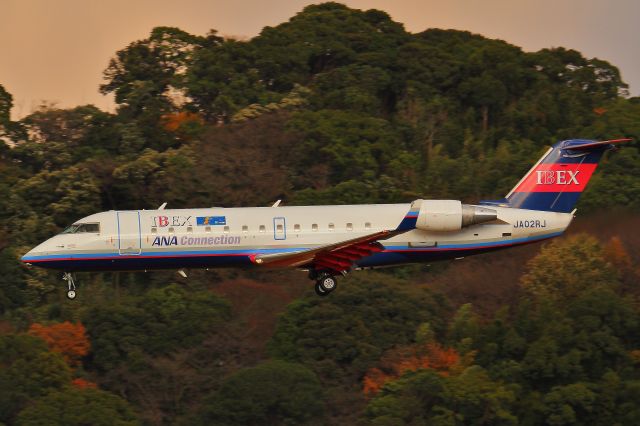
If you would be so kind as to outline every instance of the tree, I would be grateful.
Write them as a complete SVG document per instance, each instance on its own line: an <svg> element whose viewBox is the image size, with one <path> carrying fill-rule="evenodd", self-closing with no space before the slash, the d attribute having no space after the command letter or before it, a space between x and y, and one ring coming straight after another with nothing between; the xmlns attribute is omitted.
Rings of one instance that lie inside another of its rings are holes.
<svg viewBox="0 0 640 426"><path fill-rule="evenodd" d="M329 182L335 184L351 179L366 180L375 178L386 172L393 172L387 168L394 157L402 154L403 148L397 134L386 120L375 118L359 113L335 110L322 110L317 112L302 112L295 114L289 124L290 129L301 135L301 142L294 148L297 160L293 166L296 171L310 164L320 163L327 164L329 168Z"/></svg>
<svg viewBox="0 0 640 426"><path fill-rule="evenodd" d="M508 386L493 381L481 367L471 365L458 376L444 377L431 370L422 370L412 374L407 374L402 378L385 386L369 403L364 414L372 425L420 424L451 425L460 424L470 425L499 424L504 425L517 424L517 419L511 410L515 399L515 391Z"/></svg>
<svg viewBox="0 0 640 426"><path fill-rule="evenodd" d="M197 51L192 65L186 78L186 87L195 107L209 120L220 123L229 122L232 116L242 108L255 103L268 103L276 100L280 97L268 91L255 66L256 47L241 41L227 40L220 44L215 43Z"/></svg>
<svg viewBox="0 0 640 426"><path fill-rule="evenodd" d="M167 27L155 27L149 38L137 41L117 52L104 72L106 82L99 87L102 94L114 93L116 102L120 105L118 116L126 124L133 124L141 136L145 147L161 149L177 145L179 141L175 134L163 128L162 117L181 109L187 101L185 90L185 77L195 51L204 44L212 42L211 36L207 39L189 34L177 28Z"/></svg>
<svg viewBox="0 0 640 426"><path fill-rule="evenodd" d="M15 189L15 193L27 200L32 200L31 208L41 212L46 212L59 228L63 228L78 219L100 210L101 204L99 183L96 178L86 166L72 166L62 170L50 172L45 170L21 182Z"/></svg>
<svg viewBox="0 0 640 426"><path fill-rule="evenodd" d="M444 348L434 341L429 341L413 345L396 347L386 352L381 358L379 367L374 367L367 372L363 380L363 392L369 395L377 393L386 383L399 378L408 372L417 371L423 369L429 369L440 372L443 375L448 375L450 371L456 368L459 364L461 360L459 354L454 350L450 348Z"/></svg>
<svg viewBox="0 0 640 426"><path fill-rule="evenodd" d="M110 393L95 389L80 389L69 387L62 390L54 391L38 399L30 406L21 411L16 420L16 425L23 426L56 425L64 426L85 425L89 424L99 426L103 425L132 426L140 424L126 401Z"/></svg>
<svg viewBox="0 0 640 426"><path fill-rule="evenodd" d="M44 341L36 337L25 335L5 335L0 337L0 363L3 367L0 371L0 421L10 423L18 412L30 401L69 384L71 380L71 373L62 356L48 351Z"/></svg>
<svg viewBox="0 0 640 426"><path fill-rule="evenodd" d="M243 425L318 424L322 422L324 403L320 382L313 372L301 365L280 361L268 361L255 367L241 370L227 378L222 384L219 390L205 400L198 418L199 424Z"/></svg>
<svg viewBox="0 0 640 426"><path fill-rule="evenodd" d="M167 201L184 206L188 201L192 193L197 189L198 183L193 176L193 169L196 163L195 153L188 147L183 147L179 149L169 149L163 152L150 149L146 149L127 162L122 162L112 170L111 176L112 180L110 191L118 195L118 208L139 208L143 206L154 206L163 201Z"/></svg>
<svg viewBox="0 0 640 426"><path fill-rule="evenodd" d="M546 423L550 425L564 425L579 424L587 422L591 419L591 414L594 410L594 405L596 398L596 394L590 390L588 386L584 383L576 383L570 385L557 387L544 397L544 402L546 406Z"/></svg>
<svg viewBox="0 0 640 426"><path fill-rule="evenodd" d="M597 240L593 237L583 234L554 241L544 247L538 255L529 262L528 271L521 279L523 288L532 295L539 298L548 298L560 301L566 301L579 295L582 291L595 286L610 286L616 284L616 274L609 264L604 261L602 251Z"/></svg>
<svg viewBox="0 0 640 426"><path fill-rule="evenodd" d="M10 122L10 111L13 105L13 98L11 94L7 92L3 85L0 84L0 125L2 128L6 128Z"/></svg>
<svg viewBox="0 0 640 426"><path fill-rule="evenodd" d="M111 59L108 68L104 71L105 83L99 87L103 94L114 92L116 97L116 102L125 105L134 116L141 114L145 108L170 109L172 104L171 93L171 87L179 89L184 85L182 79L190 64L195 51L205 43L204 38L189 34L177 28L169 27L154 27L149 38L131 43L128 47L117 52L115 57ZM205 40L210 43L215 42L215 37Z"/></svg>
<svg viewBox="0 0 640 426"><path fill-rule="evenodd" d="M438 296L423 290L409 289L402 286L401 281L382 275L355 276L330 300L322 300L317 298L303 299L292 303L280 319L275 333L269 345L271 354L278 358L311 366L320 376L340 381L347 379L359 382L363 375L380 357L384 351L396 345L412 343L419 323L430 322L436 334L442 331L442 317L445 308Z"/></svg>
<svg viewBox="0 0 640 426"><path fill-rule="evenodd" d="M62 354L66 362L71 366L77 366L80 362L82 357L86 356L89 352L90 348L90 343L85 332L85 327L80 323L74 324L67 321L62 323L45 326L34 322L29 329L29 334L42 338L48 345L51 351Z"/></svg>
<svg viewBox="0 0 640 426"><path fill-rule="evenodd" d="M229 306L227 302L206 291L189 291L178 285L170 285L165 287L148 291L145 295L128 303L97 306L87 312L84 319L94 352L93 361L95 367L101 372L105 372L127 362L141 361L141 354L160 355L180 348L191 347L200 343L206 335L229 316Z"/></svg>

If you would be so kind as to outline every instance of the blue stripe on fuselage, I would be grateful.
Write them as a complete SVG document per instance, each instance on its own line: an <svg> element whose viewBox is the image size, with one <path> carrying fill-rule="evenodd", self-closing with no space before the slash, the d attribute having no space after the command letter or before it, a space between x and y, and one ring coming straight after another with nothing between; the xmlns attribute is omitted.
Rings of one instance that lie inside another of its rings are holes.
<svg viewBox="0 0 640 426"><path fill-rule="evenodd" d="M144 252L134 255L120 255L115 253L32 256L23 257L23 262L36 264L42 267L70 272L83 271L101 271L170 269L245 266L253 264L251 257L258 254L269 253L298 252L309 248L273 248L275 249L239 250L212 250L157 252ZM446 244L435 247L418 248L406 245L386 245L384 251L359 260L356 264L363 267L446 259L465 256L508 247L514 245L529 243L558 236L563 233L559 232L538 236L482 243Z"/></svg>

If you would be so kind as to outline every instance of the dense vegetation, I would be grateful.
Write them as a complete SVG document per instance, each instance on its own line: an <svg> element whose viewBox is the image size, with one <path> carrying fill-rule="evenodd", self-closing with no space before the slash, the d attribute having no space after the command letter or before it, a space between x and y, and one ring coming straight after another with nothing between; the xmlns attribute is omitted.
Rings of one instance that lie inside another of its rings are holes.
<svg viewBox="0 0 640 426"><path fill-rule="evenodd" d="M81 217L100 210L155 208L165 201L172 207L267 205L280 197L287 204L407 202L419 197L463 199L501 198L549 145L564 138L640 138L640 98L629 98L616 66L561 47L529 53L507 43L464 32L432 29L413 35L380 10L359 11L330 2L308 7L288 21L244 42L221 37L214 31L202 37L164 26L117 52L105 71L101 92L115 94L117 113L110 114L89 105L64 110L48 104L19 121L11 121L12 96L0 85L0 197L0 424L370 424L374 425L431 424L640 424L640 302L638 258L637 212L640 208L640 154L637 143L609 155L578 206L580 211L593 214L581 233L543 246L535 246L452 265L403 267L390 272L353 274L332 297L316 299L304 274L285 272L259 274L238 271L192 272L186 282L173 273L82 275L79 300L66 302L59 275L20 265L19 258L31 247ZM610 213L604 222L595 219L604 208Z"/></svg>

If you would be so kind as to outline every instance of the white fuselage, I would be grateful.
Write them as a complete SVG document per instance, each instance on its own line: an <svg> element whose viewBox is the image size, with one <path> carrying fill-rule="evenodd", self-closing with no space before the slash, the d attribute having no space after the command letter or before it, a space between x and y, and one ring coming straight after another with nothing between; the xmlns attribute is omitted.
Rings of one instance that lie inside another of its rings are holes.
<svg viewBox="0 0 640 426"><path fill-rule="evenodd" d="M295 252L332 243L351 239L378 231L396 229L410 209L411 203L362 205L181 209L101 212L81 219L77 224L99 224L98 229L89 227L89 232L59 234L37 246L23 257L23 262L65 271L173 269L178 268L252 265L252 256L268 253ZM489 223L474 225L452 232L432 232L413 229L380 242L385 250L355 262L357 267L370 267L460 257L514 245L550 238L561 234L571 222L573 214L498 207L490 207L497 212L497 220Z"/></svg>

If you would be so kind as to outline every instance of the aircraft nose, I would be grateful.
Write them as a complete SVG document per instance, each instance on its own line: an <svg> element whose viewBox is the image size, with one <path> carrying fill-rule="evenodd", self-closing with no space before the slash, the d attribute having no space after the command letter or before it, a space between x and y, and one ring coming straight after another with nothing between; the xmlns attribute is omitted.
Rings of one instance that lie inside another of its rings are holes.
<svg viewBox="0 0 640 426"><path fill-rule="evenodd" d="M46 246L46 242L40 244L33 248L21 257L21 261L24 263L29 264L38 256L42 254L43 254L44 249L43 251L44 246Z"/></svg>
<svg viewBox="0 0 640 426"><path fill-rule="evenodd" d="M23 263L30 264L30 261L31 259L32 261L34 252L33 249L29 251L21 257L21 260Z"/></svg>

